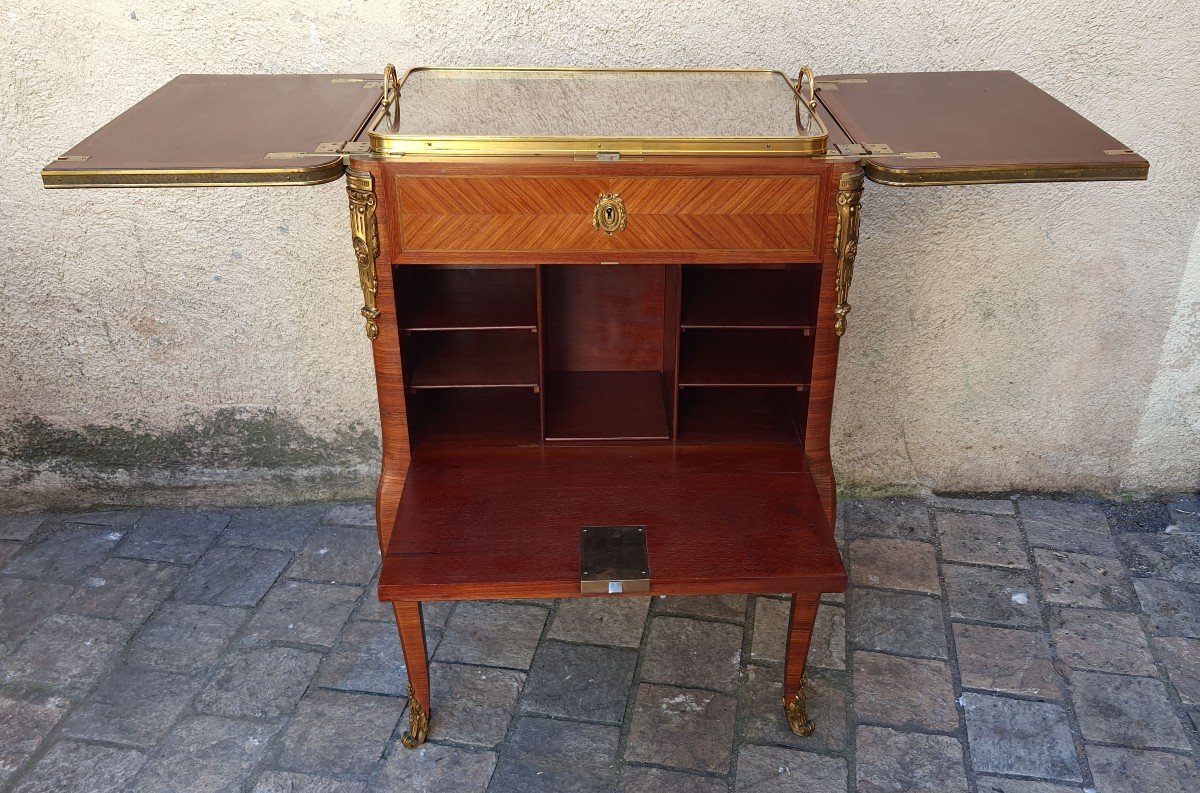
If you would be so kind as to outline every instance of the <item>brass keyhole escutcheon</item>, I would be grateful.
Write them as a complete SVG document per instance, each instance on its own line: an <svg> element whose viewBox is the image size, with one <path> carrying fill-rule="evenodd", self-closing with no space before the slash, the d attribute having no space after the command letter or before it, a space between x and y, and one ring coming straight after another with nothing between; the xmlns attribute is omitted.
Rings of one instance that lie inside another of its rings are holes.
<svg viewBox="0 0 1200 793"><path fill-rule="evenodd" d="M604 232L609 235L626 228L627 220L627 212L621 197L615 193L605 193L599 197L594 211L593 222L595 228Z"/></svg>

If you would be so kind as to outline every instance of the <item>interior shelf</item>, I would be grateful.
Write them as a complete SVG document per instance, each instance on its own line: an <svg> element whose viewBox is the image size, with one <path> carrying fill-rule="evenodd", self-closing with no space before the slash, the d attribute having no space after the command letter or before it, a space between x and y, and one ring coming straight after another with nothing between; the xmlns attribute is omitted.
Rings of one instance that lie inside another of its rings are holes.
<svg viewBox="0 0 1200 793"><path fill-rule="evenodd" d="M443 443L475 445L509 445L536 444L540 442L539 410L538 395L531 390L507 388L420 390L410 398L414 444L419 445Z"/></svg>
<svg viewBox="0 0 1200 793"><path fill-rule="evenodd" d="M537 323L536 296L536 270L532 267L510 267L398 266L394 268L400 326L409 330L453 330L519 328L535 328Z"/></svg>
<svg viewBox="0 0 1200 793"><path fill-rule="evenodd" d="M781 386L806 387L810 381L812 337L795 330L730 330L694 329L681 334L680 386L743 386L758 387Z"/></svg>
<svg viewBox="0 0 1200 793"><path fill-rule="evenodd" d="M538 384L538 353L537 334L528 330L413 332L405 338L405 362L411 367L410 389L474 388L498 386L536 388Z"/></svg>
<svg viewBox="0 0 1200 793"><path fill-rule="evenodd" d="M590 371L586 372L547 372L544 392L547 440L667 440L670 436L665 401L664 381L661 373L656 371Z"/></svg>
<svg viewBox="0 0 1200 793"><path fill-rule="evenodd" d="M815 327L816 298L819 291L819 268L799 265L789 265L775 268L689 266L684 269L681 323L683 328L756 328L811 329Z"/></svg>
<svg viewBox="0 0 1200 793"><path fill-rule="evenodd" d="M678 441L686 443L802 443L808 392L784 388L713 388L686 389L680 393Z"/></svg>

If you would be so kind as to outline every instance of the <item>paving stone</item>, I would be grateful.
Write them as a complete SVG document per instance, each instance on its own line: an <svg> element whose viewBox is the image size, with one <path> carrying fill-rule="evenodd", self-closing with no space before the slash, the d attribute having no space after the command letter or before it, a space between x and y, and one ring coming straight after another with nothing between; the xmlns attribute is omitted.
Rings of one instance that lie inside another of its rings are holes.
<svg viewBox="0 0 1200 793"><path fill-rule="evenodd" d="M1089 672L1075 672L1071 679L1071 693L1079 726L1085 740L1122 744L1136 748L1158 747L1163 748L1190 749L1189 742L1163 684L1156 679Z"/></svg>
<svg viewBox="0 0 1200 793"><path fill-rule="evenodd" d="M730 770L736 701L732 697L712 692L640 683L625 755L625 760L723 774Z"/></svg>
<svg viewBox="0 0 1200 793"><path fill-rule="evenodd" d="M247 630L247 636L258 639L283 641L329 647L333 645L362 593L360 588L336 585L280 580L268 593L254 613Z"/></svg>
<svg viewBox="0 0 1200 793"><path fill-rule="evenodd" d="M743 630L738 626L674 617L654 617L642 661L641 679L647 682L716 689L728 693L736 692L740 665Z"/></svg>
<svg viewBox="0 0 1200 793"><path fill-rule="evenodd" d="M104 561L86 578L65 607L68 612L112 618L138 623L149 617L175 589L184 578L186 569L176 565L123 558L111 558Z"/></svg>
<svg viewBox="0 0 1200 793"><path fill-rule="evenodd" d="M319 653L284 647L263 646L236 650L225 657L220 666L196 699L196 711L209 715L261 719L275 719L290 713L305 691L321 660Z"/></svg>
<svg viewBox="0 0 1200 793"><path fill-rule="evenodd" d="M219 541L223 545L251 547L291 552L301 551L327 511L324 506L290 506L239 510L232 513L230 522Z"/></svg>
<svg viewBox="0 0 1200 793"><path fill-rule="evenodd" d="M66 697L37 692L5 688L0 690L0 785L4 784L33 754L69 708L71 703Z"/></svg>
<svg viewBox="0 0 1200 793"><path fill-rule="evenodd" d="M1194 791L1200 788L1200 774L1193 759L1163 752L1130 750L1116 747L1089 746L1087 751L1097 793L1145 793L1149 791Z"/></svg>
<svg viewBox="0 0 1200 793"><path fill-rule="evenodd" d="M0 570L4 567L8 559L12 557L21 547L20 542L10 541L2 541L0 544Z"/></svg>
<svg viewBox="0 0 1200 793"><path fill-rule="evenodd" d="M1058 675L1052 661L1049 641L1045 633L994 627L956 624L954 628L956 650L963 687L1032 696L1052 700L1061 699Z"/></svg>
<svg viewBox="0 0 1200 793"><path fill-rule="evenodd" d="M1123 503L1109 501L1102 502L1101 506L1114 533L1143 531L1148 532L1161 532L1166 526L1171 525L1171 514L1166 504L1158 502L1129 502Z"/></svg>
<svg viewBox="0 0 1200 793"><path fill-rule="evenodd" d="M525 674L513 670L455 664L435 663L430 665L432 702L431 732L437 739L486 748L497 746L504 740L519 696L526 679Z"/></svg>
<svg viewBox="0 0 1200 793"><path fill-rule="evenodd" d="M628 766L623 771L617 793L728 793L728 786L724 779L698 776L681 772L655 768Z"/></svg>
<svg viewBox="0 0 1200 793"><path fill-rule="evenodd" d="M938 533L944 560L1015 568L1028 568L1029 566L1019 525L1015 517L1006 515L987 515L940 511L936 513Z"/></svg>
<svg viewBox="0 0 1200 793"><path fill-rule="evenodd" d="M19 553L4 566L3 574L30 577L40 577L67 583L75 583L82 577L85 571L105 558L115 547L123 535L120 531L104 528L80 526L68 526L56 531L41 541Z"/></svg>
<svg viewBox="0 0 1200 793"><path fill-rule="evenodd" d="M441 661L490 665L525 670L529 670L548 612L540 607L483 601L473 602L466 601L458 603L448 623L445 634L437 649L435 657Z"/></svg>
<svg viewBox="0 0 1200 793"><path fill-rule="evenodd" d="M0 539L8 540L23 541L32 535L47 520L43 514L16 514L0 515Z"/></svg>
<svg viewBox="0 0 1200 793"><path fill-rule="evenodd" d="M441 628L445 627L456 603L444 601L422 602L421 609L424 623L427 630L431 627ZM389 613L388 620L394 624L394 612L390 603L383 604Z"/></svg>
<svg viewBox="0 0 1200 793"><path fill-rule="evenodd" d="M923 501L908 499L888 498L890 499L852 500L839 505L839 518L844 519L849 530L855 534L881 536L899 539L932 540L933 532L928 507Z"/></svg>
<svg viewBox="0 0 1200 793"><path fill-rule="evenodd" d="M1026 571L966 566L947 564L943 566L951 617L957 619L966 619L1019 627L1040 627L1042 623L1036 590L1030 572Z"/></svg>
<svg viewBox="0 0 1200 793"><path fill-rule="evenodd" d="M1081 788L1077 785L1069 786L1054 783L1026 780L1019 780L988 776L980 776L977 781L980 793L1080 793Z"/></svg>
<svg viewBox="0 0 1200 793"><path fill-rule="evenodd" d="M998 515L1015 515L1015 503L1013 499L1007 498L988 499L984 498L965 498L934 496L929 499L929 505L937 509Z"/></svg>
<svg viewBox="0 0 1200 793"><path fill-rule="evenodd" d="M363 793L366 789L366 783L360 781L339 779L323 776L291 772L270 771L262 773L251 793ZM401 790L403 786L390 786L381 789L390 790Z"/></svg>
<svg viewBox="0 0 1200 793"><path fill-rule="evenodd" d="M522 710L538 714L594 722L621 724L623 719L638 657L637 651L549 641L540 645L531 668L522 699Z"/></svg>
<svg viewBox="0 0 1200 793"><path fill-rule="evenodd" d="M82 705L66 722L63 732L73 738L114 743L145 749L152 748L170 729L200 687L200 680L194 677L143 667L123 665L106 677Z"/></svg>
<svg viewBox="0 0 1200 793"><path fill-rule="evenodd" d="M518 722L508 743L507 751L497 767L490 790L494 793L583 793L610 791L615 786L617 749L620 730L616 727L565 722L526 716Z"/></svg>
<svg viewBox="0 0 1200 793"><path fill-rule="evenodd" d="M806 664L808 668L815 667L842 670L846 669L846 612L844 608L823 603L818 609Z"/></svg>
<svg viewBox="0 0 1200 793"><path fill-rule="evenodd" d="M419 791L423 793L484 793L497 761L495 753L470 751L464 749L427 743L414 750L405 749L397 741L386 760L371 777L371 789L381 791Z"/></svg>
<svg viewBox="0 0 1200 793"><path fill-rule="evenodd" d="M935 547L915 540L873 539L854 539L850 544L850 577L853 584L940 594Z"/></svg>
<svg viewBox="0 0 1200 793"><path fill-rule="evenodd" d="M1176 497L1168 505L1169 515L1173 524L1178 530L1200 532L1200 494Z"/></svg>
<svg viewBox="0 0 1200 793"><path fill-rule="evenodd" d="M282 723L268 724L247 722L207 716L194 716L182 720L165 739L159 751L135 779L132 790L142 793L157 793L167 790L177 793L198 793L210 791L240 791L253 777L254 770L267 754L272 739Z"/></svg>
<svg viewBox="0 0 1200 793"><path fill-rule="evenodd" d="M6 659L2 670L3 682L18 682L48 687L69 692L86 690L106 671L129 637L132 630L123 623L83 616L54 614L35 624L25 642Z"/></svg>
<svg viewBox="0 0 1200 793"><path fill-rule="evenodd" d="M849 641L859 648L916 656L946 659L948 654L941 599L913 593L856 588L849 590Z"/></svg>
<svg viewBox="0 0 1200 793"><path fill-rule="evenodd" d="M93 793L97 791L123 791L146 761L146 755L135 749L98 746L68 741L62 741L54 745L14 789L14 793Z"/></svg>
<svg viewBox="0 0 1200 793"><path fill-rule="evenodd" d="M144 510L136 509L115 509L111 510L100 510L77 513L67 517L67 522L94 525L109 526L124 529L132 528L144 514Z"/></svg>
<svg viewBox="0 0 1200 793"><path fill-rule="evenodd" d="M1200 641L1178 637L1173 638L1154 638L1154 649L1169 674L1171 682L1179 694L1184 705L1200 705Z"/></svg>
<svg viewBox="0 0 1200 793"><path fill-rule="evenodd" d="M790 601L760 597L755 601L753 634L751 646L751 658L759 661L782 662L786 654L786 646L790 615Z"/></svg>
<svg viewBox="0 0 1200 793"><path fill-rule="evenodd" d="M1200 584L1200 533L1181 532L1156 534L1142 533L1126 533L1121 535L1121 540L1131 572L1135 575L1187 583Z"/></svg>
<svg viewBox="0 0 1200 793"><path fill-rule="evenodd" d="M395 624L394 608L392 602L383 602L378 599L378 593L379 579L378 574L366 585L366 593L352 615L352 619L357 620L385 621ZM434 602L422 602L421 609L427 629L432 625L439 627L444 626L444 618L440 623L436 623L431 620L431 607L439 607L447 616L453 606L453 602Z"/></svg>
<svg viewBox="0 0 1200 793"><path fill-rule="evenodd" d="M744 746L739 749L734 789L736 793L793 793L799 789L810 793L845 793L848 789L848 775L846 759L829 757L785 748L764 746Z"/></svg>
<svg viewBox="0 0 1200 793"><path fill-rule="evenodd" d="M1200 638L1200 587L1152 579L1134 579L1134 585L1142 610L1148 617L1151 632L1160 636L1182 636L1190 638Z"/></svg>
<svg viewBox="0 0 1200 793"><path fill-rule="evenodd" d="M365 585L371 580L380 564L378 537L374 531L355 527L320 527L310 538L304 549L287 570L288 577L327 582L347 583Z"/></svg>
<svg viewBox="0 0 1200 793"><path fill-rule="evenodd" d="M907 733L881 727L863 726L858 728L856 765L858 793L893 793L899 791L968 791L962 746L955 737Z"/></svg>
<svg viewBox="0 0 1200 793"><path fill-rule="evenodd" d="M1136 608L1136 597L1123 564L1118 559L1038 549L1035 553L1035 560L1044 597L1048 603L1096 608L1129 609Z"/></svg>
<svg viewBox="0 0 1200 793"><path fill-rule="evenodd" d="M855 707L860 721L888 724L909 728L948 732L958 728L958 714L955 704L954 686L948 664L939 661L903 658L857 650L853 655Z"/></svg>
<svg viewBox="0 0 1200 793"><path fill-rule="evenodd" d="M653 611L659 613L744 622L746 614L748 597L744 595L720 595L718 596L660 596L651 598Z"/></svg>
<svg viewBox="0 0 1200 793"><path fill-rule="evenodd" d="M1085 609L1056 608L1051 610L1051 632L1060 657L1070 668L1135 675L1156 675L1156 669L1138 615L1117 612Z"/></svg>
<svg viewBox="0 0 1200 793"><path fill-rule="evenodd" d="M131 644L128 656L129 662L169 671L202 674L214 664L226 645L246 619L247 612L241 609L211 606L180 605L167 603L142 629Z"/></svg>
<svg viewBox="0 0 1200 793"><path fill-rule="evenodd" d="M351 623L343 633L337 645L327 659L318 680L321 686L345 690L401 696L406 693L408 679L399 636L394 624L367 621ZM427 639L427 646L436 646L436 642Z"/></svg>
<svg viewBox="0 0 1200 793"><path fill-rule="evenodd" d="M1069 726L1066 710L1060 704L1017 700L976 693L964 693L961 699L966 718L968 742L975 772L1020 775L1063 781L1082 781L1082 774Z"/></svg>
<svg viewBox="0 0 1200 793"><path fill-rule="evenodd" d="M1102 509L1095 504L1043 499L1021 499L1020 504L1021 516L1030 545L1064 551L1102 556L1116 556L1117 549L1110 532L1108 521Z"/></svg>
<svg viewBox="0 0 1200 793"><path fill-rule="evenodd" d="M375 763L382 755L403 710L403 704L400 700L372 695L325 691L317 691L301 701L282 736L278 765L283 769L312 772L357 773Z"/></svg>
<svg viewBox="0 0 1200 793"><path fill-rule="evenodd" d="M17 643L24 638L38 621L54 613L73 592L73 586L45 581L24 579L0 576L0 656L16 648Z"/></svg>
<svg viewBox="0 0 1200 793"><path fill-rule="evenodd" d="M291 558L286 552L232 547L217 547L206 553L195 565L174 596L177 601L211 605L238 606L255 606L279 576Z"/></svg>
<svg viewBox="0 0 1200 793"><path fill-rule="evenodd" d="M640 647L651 599L647 597L623 597L619 598L580 598L559 601L547 638L560 640L627 647Z"/></svg>
<svg viewBox="0 0 1200 793"><path fill-rule="evenodd" d="M375 504L367 502L368 503L357 503L336 505L329 510L325 517L323 522L335 525L343 525L375 527L377 522L376 517Z"/></svg>
<svg viewBox="0 0 1200 793"><path fill-rule="evenodd" d="M123 556L183 564L193 564L213 542L230 521L230 516L225 513L196 510L157 510L147 512L128 533L118 552Z"/></svg>
<svg viewBox="0 0 1200 793"><path fill-rule="evenodd" d="M806 737L796 736L789 727L783 709L784 694L782 669L750 666L744 670L739 696L739 740L744 743L782 745L818 751L839 753L845 749L849 737L847 724L849 695L849 677L845 674L822 670L808 670L805 690L807 715L816 727L813 734Z"/></svg>

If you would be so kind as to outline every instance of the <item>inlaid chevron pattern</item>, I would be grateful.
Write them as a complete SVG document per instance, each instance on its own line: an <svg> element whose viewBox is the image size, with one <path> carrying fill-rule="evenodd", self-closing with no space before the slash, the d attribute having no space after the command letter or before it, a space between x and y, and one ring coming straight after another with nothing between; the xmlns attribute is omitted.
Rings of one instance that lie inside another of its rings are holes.
<svg viewBox="0 0 1200 793"><path fill-rule="evenodd" d="M402 221L402 248L409 251L528 251L781 250L811 253L814 247L818 177L673 177L615 178L558 177L552 178L496 177L492 178L408 177L397 180ZM620 194L628 211L628 227L610 236L593 228L592 215L597 199L606 191Z"/></svg>

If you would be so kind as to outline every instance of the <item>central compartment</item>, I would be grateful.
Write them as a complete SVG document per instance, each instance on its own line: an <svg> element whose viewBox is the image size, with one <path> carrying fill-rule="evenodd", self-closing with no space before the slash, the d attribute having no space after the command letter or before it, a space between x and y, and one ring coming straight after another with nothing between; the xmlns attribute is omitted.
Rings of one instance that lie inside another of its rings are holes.
<svg viewBox="0 0 1200 793"><path fill-rule="evenodd" d="M544 379L545 435L546 441L615 440L667 440L671 437L678 352L680 269L679 265L638 265L624 266L562 265L541 267Z"/></svg>

